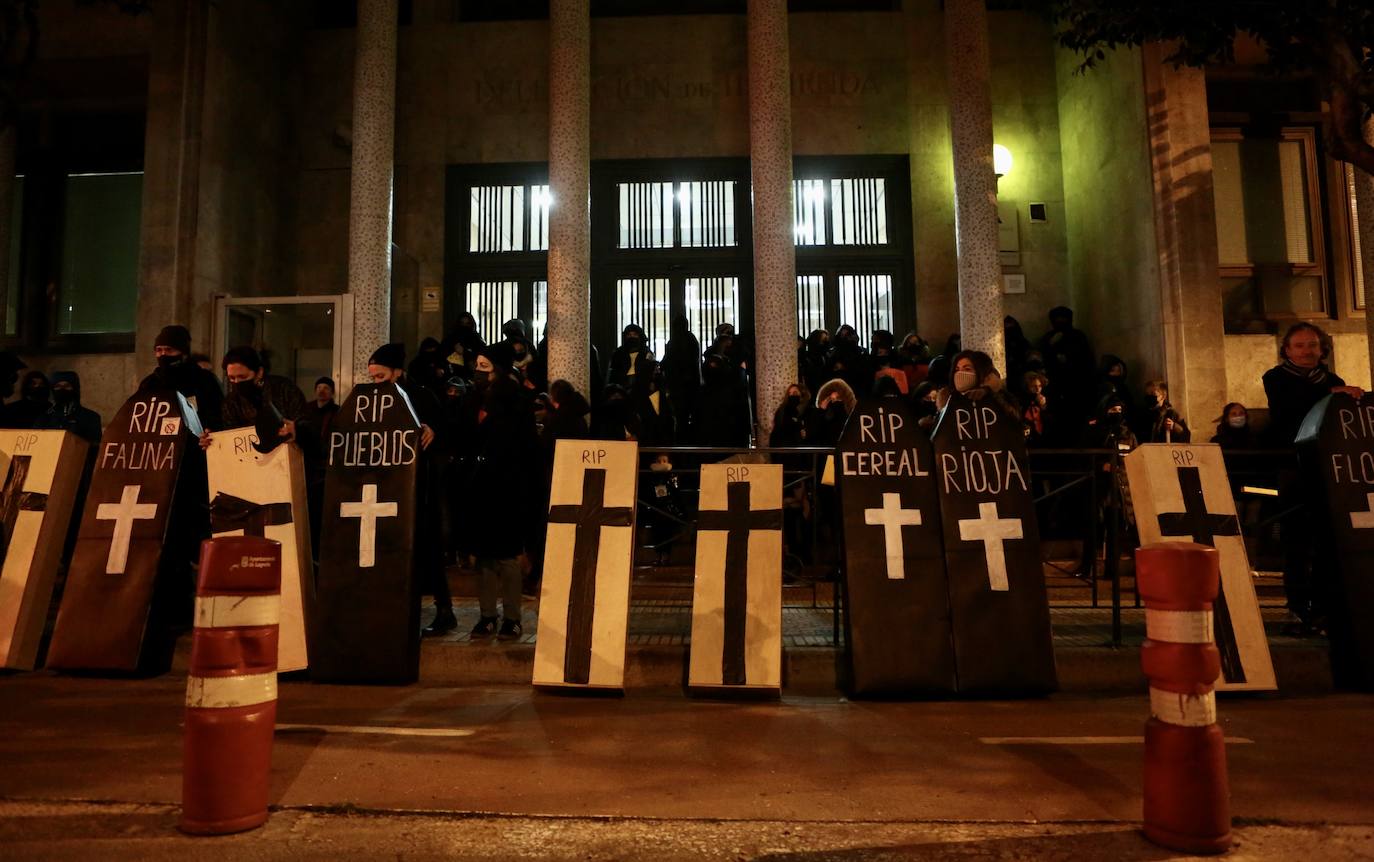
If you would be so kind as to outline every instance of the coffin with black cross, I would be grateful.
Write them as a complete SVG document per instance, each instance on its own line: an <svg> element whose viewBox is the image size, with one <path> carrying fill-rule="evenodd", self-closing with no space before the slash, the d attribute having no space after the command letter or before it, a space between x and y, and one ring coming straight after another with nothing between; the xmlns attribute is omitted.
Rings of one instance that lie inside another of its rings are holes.
<svg viewBox="0 0 1374 862"><path fill-rule="evenodd" d="M306 599L313 581L304 462L299 448L293 444L277 445L263 452L258 430L251 426L215 432L206 451L211 524L213 536L252 535L277 541L281 548L280 623L278 641L278 672L302 670L308 665L305 615Z"/></svg>
<svg viewBox="0 0 1374 862"><path fill-rule="evenodd" d="M955 692L957 688L949 604L949 587L945 572L938 498L930 439L918 426L915 415L901 398L862 400L848 419L836 453L836 479L842 505L845 559L845 639L848 670L847 688L854 694L894 697Z"/></svg>
<svg viewBox="0 0 1374 862"><path fill-rule="evenodd" d="M689 691L719 695L732 691L779 692L781 685L783 465L756 463L705 464L701 469L699 508L688 681Z"/></svg>
<svg viewBox="0 0 1374 862"><path fill-rule="evenodd" d="M533 675L533 684L538 688L616 690L623 689L628 609L634 546L638 445L634 442L561 440L556 443Z"/></svg>
<svg viewBox="0 0 1374 862"><path fill-rule="evenodd" d="M129 398L106 427L99 446L47 660L50 668L130 671L139 669L145 646L160 653L162 645L151 645L148 626L175 489L187 446L194 446L201 429L193 408L174 390L148 389ZM165 594L190 594L191 584L168 585Z"/></svg>
<svg viewBox="0 0 1374 862"><path fill-rule="evenodd" d="M955 393L941 413L933 437L949 585L955 655L959 692L973 694L1035 694L1055 690L1057 681L1037 522L1021 423L987 399L974 401Z"/></svg>
<svg viewBox="0 0 1374 862"><path fill-rule="evenodd" d="M1267 691L1276 689L1276 680L1246 549L1221 449L1213 444L1144 444L1123 457L1141 545L1164 541L1190 541L1217 548L1220 562L1221 587L1213 607L1213 632L1221 658L1222 674L1215 687L1222 691Z"/></svg>
<svg viewBox="0 0 1374 862"><path fill-rule="evenodd" d="M5 477L0 503L0 524L3 528L3 567L0 571L0 667L27 671L34 667L83 471L88 444L70 432L51 430L5 430L0 430L0 474Z"/></svg>
<svg viewBox="0 0 1374 862"><path fill-rule="evenodd" d="M1315 576L1330 636L1332 672L1336 684L1344 688L1374 689L1374 393L1366 393L1359 401L1346 393L1334 393L1315 405L1300 428L1297 439L1306 477L1313 491L1314 505L1324 506L1329 532L1311 538L1321 544Z"/></svg>
<svg viewBox="0 0 1374 862"><path fill-rule="evenodd" d="M419 421L403 389L389 383L355 385L334 419L326 445L327 463L315 608L309 618L310 675L317 681L344 683L406 684L418 679L420 625L414 566L418 468L421 446Z"/></svg>

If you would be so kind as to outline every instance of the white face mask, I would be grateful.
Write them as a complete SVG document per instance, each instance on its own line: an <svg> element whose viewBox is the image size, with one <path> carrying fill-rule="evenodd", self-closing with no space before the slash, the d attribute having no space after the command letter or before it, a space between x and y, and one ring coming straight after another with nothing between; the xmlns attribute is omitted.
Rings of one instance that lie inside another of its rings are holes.
<svg viewBox="0 0 1374 862"><path fill-rule="evenodd" d="M1247 421L1247 416L1232 416L1227 418L1227 423L1231 428L1238 429L1246 427Z"/></svg>
<svg viewBox="0 0 1374 862"><path fill-rule="evenodd" d="M953 376L954 386L957 392L966 392L974 388L977 384L977 376L976 372L970 371L956 371Z"/></svg>

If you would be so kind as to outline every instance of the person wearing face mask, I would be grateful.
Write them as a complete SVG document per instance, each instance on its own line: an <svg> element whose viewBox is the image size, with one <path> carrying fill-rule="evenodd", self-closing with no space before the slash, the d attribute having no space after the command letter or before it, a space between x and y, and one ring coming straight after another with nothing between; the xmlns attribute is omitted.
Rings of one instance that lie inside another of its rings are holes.
<svg viewBox="0 0 1374 862"><path fill-rule="evenodd" d="M41 418L47 414L51 407L50 393L51 386L45 374L37 370L31 370L24 375L20 383L19 390L20 398L9 407L9 427L20 428L34 428Z"/></svg>
<svg viewBox="0 0 1374 862"><path fill-rule="evenodd" d="M1216 432L1209 442L1220 445L1225 450L1242 450L1256 448L1256 439L1250 425L1248 410L1239 401L1226 404L1217 420Z"/></svg>
<svg viewBox="0 0 1374 862"><path fill-rule="evenodd" d="M415 578L421 592L433 595L436 611L434 621L421 632L427 636L450 631L457 626L443 558L443 507L438 498L446 465L445 450L448 440L438 434L442 424L442 409L437 397L431 389L412 380L405 372L406 365L405 348L401 343L390 343L378 347L369 358L366 371L370 382L377 384L394 383L406 396L420 425L417 483L414 567Z"/></svg>
<svg viewBox="0 0 1374 862"><path fill-rule="evenodd" d="M670 446L676 443L677 424L671 401L663 394L664 376L659 364L651 361L632 381L629 398L639 429L638 439L644 446Z"/></svg>
<svg viewBox="0 0 1374 862"><path fill-rule="evenodd" d="M1031 371L1024 374L1025 407L1022 414L1022 419L1027 429L1026 442L1028 447L1046 446L1047 439L1052 439L1053 431L1053 417L1045 391L1049 381L1042 373Z"/></svg>
<svg viewBox="0 0 1374 862"><path fill-rule="evenodd" d="M547 510L542 511L544 478L543 463L530 402L510 376L511 357L508 348L499 344L484 349L474 364L474 388L465 398L462 473L453 487L459 549L470 557L478 575L479 618L469 634L472 639L518 640L522 635L522 574L536 570Z"/></svg>
<svg viewBox="0 0 1374 862"><path fill-rule="evenodd" d="M811 403L810 394L802 383L793 383L787 387L783 401L774 412L772 428L769 435L768 446L775 448L797 447L810 445L809 439L815 430L815 424L819 417L819 411Z"/></svg>
<svg viewBox="0 0 1374 862"><path fill-rule="evenodd" d="M852 388L843 379L837 378L823 384L817 394L815 405L820 414L808 441L808 445L831 447L837 446L849 416L857 405L857 398Z"/></svg>
<svg viewBox="0 0 1374 862"><path fill-rule="evenodd" d="M486 346L479 333L475 318L469 311L464 311L458 315L453 327L441 343L440 348L441 357L450 365L452 373L466 380L471 378L472 365L478 353Z"/></svg>
<svg viewBox="0 0 1374 862"><path fill-rule="evenodd" d="M649 371L654 359L653 353L648 347L648 340L644 330L637 324L632 323L625 326L622 332L621 345L612 353L608 365L606 384L629 389L638 375Z"/></svg>
<svg viewBox="0 0 1374 862"><path fill-rule="evenodd" d="M155 339L154 350L157 368L140 382L139 391L174 389L186 398L198 416L201 425L207 432L224 428L222 413L223 392L218 381L213 373L190 361L191 351L191 339L189 331L181 325L169 325L162 328Z"/></svg>
<svg viewBox="0 0 1374 862"><path fill-rule="evenodd" d="M306 399L293 381L281 376L268 374L258 351L248 345L229 349L222 361L228 392L221 409L226 427L234 428L253 425L258 427L259 447L265 453L281 443L299 440L303 453L309 452L311 458L316 452L317 432L310 427ZM208 434L201 445L208 445Z"/></svg>
<svg viewBox="0 0 1374 862"><path fill-rule="evenodd" d="M1168 398L1168 385L1163 379L1147 381L1145 388L1145 404L1140 416L1140 422L1136 433L1148 442L1155 443L1188 443L1191 438L1191 432L1182 416L1173 407Z"/></svg>
<svg viewBox="0 0 1374 862"><path fill-rule="evenodd" d="M845 380L853 391L866 393L871 390L873 382L872 363L868 354L860 344L858 334L854 327L848 324L843 324L836 330L831 349L827 358L827 379L839 378Z"/></svg>
<svg viewBox="0 0 1374 862"><path fill-rule="evenodd" d="M1093 416L1088 422L1083 441L1084 448L1108 450L1117 453L1118 458L1107 457L1101 464L1101 471L1110 474L1107 481L1095 482L1097 530L1084 534L1082 562L1076 574L1080 577L1086 576L1105 542L1110 519L1117 519L1118 535L1123 534L1133 526L1133 514L1124 466L1119 459L1140 444L1128 423L1127 404L1118 396L1110 393L1100 400Z"/></svg>
<svg viewBox="0 0 1374 862"><path fill-rule="evenodd" d="M33 427L40 429L70 431L91 444L88 454L93 458L102 433L101 417L98 413L83 406L80 399L80 379L75 371L58 371L52 375L52 406Z"/></svg>
<svg viewBox="0 0 1374 862"><path fill-rule="evenodd" d="M9 351L0 351L0 428L18 427L12 424L11 416L14 406L17 402L4 403L14 392L19 380L19 372L28 367L17 355Z"/></svg>
<svg viewBox="0 0 1374 862"><path fill-rule="evenodd" d="M991 357L980 351L967 350L955 355L949 385L941 389L936 403L942 412L952 394L956 392L973 401L985 401L998 409L1008 418L1020 426L1022 419L1019 407L1006 391L1001 377L993 365Z"/></svg>

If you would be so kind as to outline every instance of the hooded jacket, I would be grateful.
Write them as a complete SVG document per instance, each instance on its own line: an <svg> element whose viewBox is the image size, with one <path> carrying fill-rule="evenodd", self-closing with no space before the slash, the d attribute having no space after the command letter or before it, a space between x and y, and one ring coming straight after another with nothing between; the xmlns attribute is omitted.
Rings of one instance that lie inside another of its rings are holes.
<svg viewBox="0 0 1374 862"><path fill-rule="evenodd" d="M93 445L99 442L102 431L102 423L100 414L81 405L81 391L79 375L72 371L60 371L53 374L51 381L54 385L65 382L72 384L73 396L70 402L60 403L55 401L51 408L38 421L34 428L42 429L70 431Z"/></svg>

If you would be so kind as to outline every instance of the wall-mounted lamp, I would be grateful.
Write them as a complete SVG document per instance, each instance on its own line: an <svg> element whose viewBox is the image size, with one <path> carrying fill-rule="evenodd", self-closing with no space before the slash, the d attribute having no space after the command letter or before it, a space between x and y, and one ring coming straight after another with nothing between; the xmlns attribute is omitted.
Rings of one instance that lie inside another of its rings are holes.
<svg viewBox="0 0 1374 862"><path fill-rule="evenodd" d="M1011 152L1004 146L999 144L994 144L993 149L993 156L995 176L999 179L1012 171L1013 161Z"/></svg>

